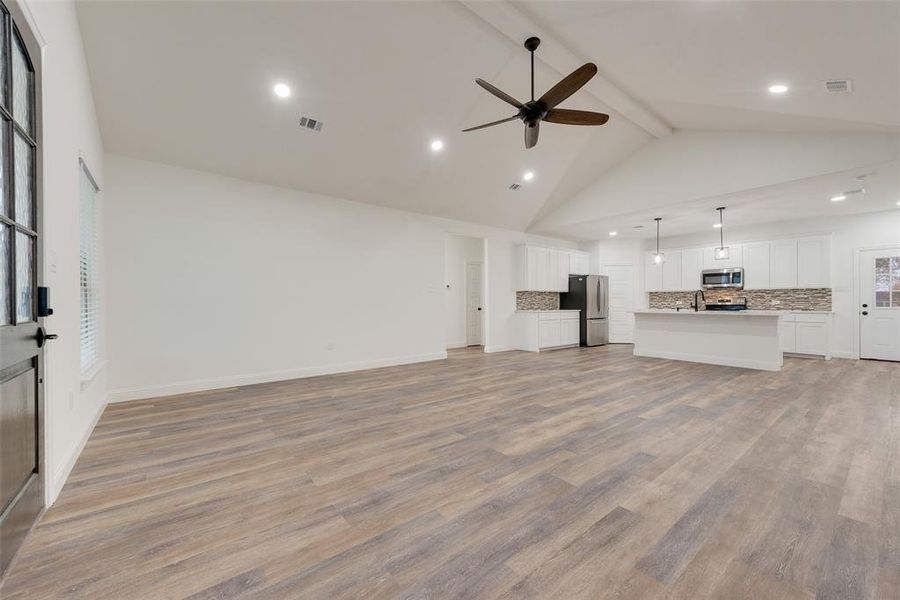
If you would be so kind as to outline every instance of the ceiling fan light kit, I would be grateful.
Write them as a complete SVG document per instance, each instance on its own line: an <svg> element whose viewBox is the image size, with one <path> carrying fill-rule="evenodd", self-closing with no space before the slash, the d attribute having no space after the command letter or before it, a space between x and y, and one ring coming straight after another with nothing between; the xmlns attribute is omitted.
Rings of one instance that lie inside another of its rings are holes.
<svg viewBox="0 0 900 600"><path fill-rule="evenodd" d="M598 72L594 63L586 63L564 78L536 100L534 96L534 53L540 44L540 38L530 36L523 45L531 54L531 100L523 103L489 83L479 78L476 83L491 94L518 109L517 115L462 130L465 132L472 131L519 119L525 124L525 147L530 149L536 145L539 137L540 121L562 124L579 125L603 125L608 121L609 115L597 112L556 108L556 106L571 96L587 83Z"/></svg>

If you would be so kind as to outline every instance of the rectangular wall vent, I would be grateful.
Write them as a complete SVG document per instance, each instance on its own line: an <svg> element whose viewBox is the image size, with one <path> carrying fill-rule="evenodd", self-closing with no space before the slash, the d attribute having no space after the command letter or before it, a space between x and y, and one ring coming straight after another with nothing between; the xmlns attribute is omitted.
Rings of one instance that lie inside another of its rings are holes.
<svg viewBox="0 0 900 600"><path fill-rule="evenodd" d="M301 116L299 120L299 126L302 128L317 132L321 131L324 124L320 121L307 116Z"/></svg>
<svg viewBox="0 0 900 600"><path fill-rule="evenodd" d="M520 184L516 183L512 183L511 185L510 183L509 189L514 191L519 189L521 186Z"/></svg>
<svg viewBox="0 0 900 600"><path fill-rule="evenodd" d="M852 92L852 81L848 79L843 79L841 80L830 80L825 82L825 87L828 92Z"/></svg>

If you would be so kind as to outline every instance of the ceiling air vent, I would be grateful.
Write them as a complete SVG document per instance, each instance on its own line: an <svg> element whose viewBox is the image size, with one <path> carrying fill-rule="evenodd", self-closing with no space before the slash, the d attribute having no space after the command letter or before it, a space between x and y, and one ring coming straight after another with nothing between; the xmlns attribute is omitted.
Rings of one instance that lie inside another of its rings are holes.
<svg viewBox="0 0 900 600"><path fill-rule="evenodd" d="M828 92L833 92L837 93L846 92L852 92L852 81L848 79L842 79L840 80L830 80L825 82L825 87Z"/></svg>
<svg viewBox="0 0 900 600"><path fill-rule="evenodd" d="M322 129L323 123L320 121L307 116L301 116L299 120L299 126L305 129L316 132L320 132Z"/></svg>
<svg viewBox="0 0 900 600"><path fill-rule="evenodd" d="M513 183L509 185L509 189L514 191L519 189L521 186L521 185L517 183Z"/></svg>

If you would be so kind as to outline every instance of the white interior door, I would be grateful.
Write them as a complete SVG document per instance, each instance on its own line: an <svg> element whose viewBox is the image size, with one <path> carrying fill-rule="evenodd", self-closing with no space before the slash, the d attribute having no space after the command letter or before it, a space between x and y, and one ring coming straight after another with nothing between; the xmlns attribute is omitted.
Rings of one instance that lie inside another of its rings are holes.
<svg viewBox="0 0 900 600"><path fill-rule="evenodd" d="M900 247L886 250L870 250L860 252L859 273L859 302L860 358L900 361Z"/></svg>
<svg viewBox="0 0 900 600"><path fill-rule="evenodd" d="M470 346L483 344L483 263L466 263L466 343Z"/></svg>
<svg viewBox="0 0 900 600"><path fill-rule="evenodd" d="M608 277L609 291L609 343L633 343L634 319L634 267L629 265L621 266L608 266L605 270Z"/></svg>

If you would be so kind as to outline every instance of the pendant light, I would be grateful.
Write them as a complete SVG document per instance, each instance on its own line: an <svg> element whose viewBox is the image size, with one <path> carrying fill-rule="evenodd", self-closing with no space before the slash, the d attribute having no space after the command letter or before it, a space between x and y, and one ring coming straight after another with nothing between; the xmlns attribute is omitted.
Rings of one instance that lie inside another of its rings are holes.
<svg viewBox="0 0 900 600"><path fill-rule="evenodd" d="M723 214L726 207L719 207L716 209L719 213L720 246L714 249L714 258L717 260L727 260L729 257L729 248L724 245L724 227Z"/></svg>
<svg viewBox="0 0 900 600"><path fill-rule="evenodd" d="M656 222L656 252L653 257L653 262L656 264L660 264L664 262L665 258L664 254L660 252L659 244L660 224L661 218L658 217L654 219Z"/></svg>

